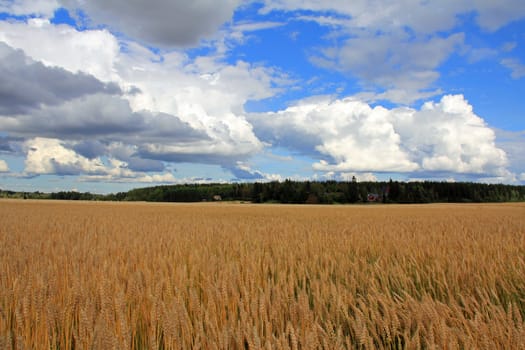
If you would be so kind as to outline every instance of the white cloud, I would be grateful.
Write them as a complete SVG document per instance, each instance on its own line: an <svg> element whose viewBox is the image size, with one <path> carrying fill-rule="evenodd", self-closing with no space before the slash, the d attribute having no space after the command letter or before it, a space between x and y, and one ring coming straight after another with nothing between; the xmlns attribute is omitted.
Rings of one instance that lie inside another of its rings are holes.
<svg viewBox="0 0 525 350"><path fill-rule="evenodd" d="M447 37L438 37L415 39L403 33L388 33L381 35L372 32L347 39L339 48L330 47L320 51L321 55L315 55L310 58L313 63L328 68L350 73L358 77L364 86L377 86L391 91L386 97L397 103L411 102L420 97L421 91L426 89L434 83L439 77L437 69L455 50L463 44L464 37L462 33L453 34Z"/></svg>
<svg viewBox="0 0 525 350"><path fill-rule="evenodd" d="M30 176L35 175L49 174L64 175L82 175L81 180L116 182L155 183L171 183L180 182L170 172L158 173L149 173L138 171L134 171L129 167L128 163L114 158L109 158L106 163L99 157L90 159L81 155L76 152L66 143L57 139L41 138L36 138L25 141L24 146L27 150L27 154L24 173Z"/></svg>
<svg viewBox="0 0 525 350"><path fill-rule="evenodd" d="M391 89L379 93L369 92L364 92L358 93L352 96L354 99L369 103L375 103L379 101L390 101L401 104L408 105L417 100L422 100L431 98L431 97L443 94L443 91L440 89L415 91L396 88Z"/></svg>
<svg viewBox="0 0 525 350"><path fill-rule="evenodd" d="M323 1L317 0L264 0L265 5L261 12L266 13L275 10L293 11L298 10L308 10L324 13L334 13L347 18L347 26L354 28L377 28L386 31L407 27L417 32L426 34L450 30L458 23L460 14L476 13L478 25L483 29L493 31L525 15L525 5L522 1L508 0L503 0L496 2L489 0L469 0L465 1L447 0L438 1L390 0L375 1L361 0L352 1L342 0Z"/></svg>
<svg viewBox="0 0 525 350"><path fill-rule="evenodd" d="M493 176L482 177L475 179L475 181L483 183L493 183L510 184L514 184L518 182L518 176L514 173L508 170L504 169L500 169L500 170L496 172Z"/></svg>
<svg viewBox="0 0 525 350"><path fill-rule="evenodd" d="M219 32L219 34L214 37L217 54L224 54L233 47L244 44L250 40L258 40L258 38L254 32L265 30L272 29L286 25L285 22L260 21L256 22L241 21L234 24Z"/></svg>
<svg viewBox="0 0 525 350"><path fill-rule="evenodd" d="M318 23L319 25L333 27L333 28L344 27L348 24L348 19L347 17L316 15L310 15L308 16L304 15L300 15L293 18L296 20L305 21L309 21ZM332 36L342 34L340 33L336 32L329 35Z"/></svg>
<svg viewBox="0 0 525 350"><path fill-rule="evenodd" d="M23 145L27 151L27 156L25 162L25 172L28 174L40 175L38 174L52 174L75 175L86 173L96 174L105 172L105 167L99 158L93 159L89 159L79 155L71 149L66 148L60 140L56 139L50 139L37 137L26 141Z"/></svg>
<svg viewBox="0 0 525 350"><path fill-rule="evenodd" d="M302 153L312 153L318 157L322 155L329 156L336 164L331 164L324 159L314 164L314 169L325 171L412 171L417 169L418 165L410 160L401 147L401 139L396 133L391 122L388 110L381 107L372 108L363 102L348 100L325 101L319 102L308 102L291 107L283 111L257 116L251 119L260 137L277 146L288 147Z"/></svg>
<svg viewBox="0 0 525 350"><path fill-rule="evenodd" d="M29 15L34 15L48 18L53 17L54 11L60 6L56 0L0 0L0 12L4 12L13 14L18 16Z"/></svg>
<svg viewBox="0 0 525 350"><path fill-rule="evenodd" d="M0 173L10 172L9 171L9 167L6 161L1 159L0 160Z"/></svg>
<svg viewBox="0 0 525 350"><path fill-rule="evenodd" d="M8 70L16 63L21 72L35 65L48 76L54 69L70 79L76 77L62 72L57 66L84 78L87 73L102 88L109 82L119 85L123 94L101 94L96 91L87 91L82 95L67 99L40 99L33 104L31 113L18 110L15 117L0 115L0 127L11 134L30 139L41 137L83 142L95 139L105 144L122 143L134 150L134 155L121 160L129 161L132 167L152 166L158 170L158 161L218 164L231 169L236 161L243 160L262 150L263 145L254 134L251 126L244 116L244 104L249 100L270 97L278 91L277 85L287 84L286 76L276 70L239 61L228 65L220 57L204 56L192 59L178 51L156 55L139 44L128 41L120 42L107 30L95 30L80 32L66 25L55 26L44 20L30 20L29 23L17 22L0 22L0 40L26 54L25 63L4 61ZM98 156L114 157L112 148L98 145ZM42 85L48 93L50 86L43 81ZM53 169L47 161L47 170ZM75 169L85 172L83 167Z"/></svg>
<svg viewBox="0 0 525 350"><path fill-rule="evenodd" d="M447 0L437 1L391 0L373 1L361 0L353 1L339 0L329 1L307 0L266 0L262 12L280 11L297 12L296 20L314 21L323 26L329 26L331 31L327 38L325 47L319 47L309 55L312 62L321 67L338 70L358 78L363 88L367 91L383 95L384 99L397 103L408 104L429 96L429 92L437 90L435 84L440 77L439 68L454 52L466 54L469 61L477 61L483 58L495 57L496 51L486 48L467 47L464 42L466 37L457 29L464 15L475 15L477 23L483 30L494 31L515 20L525 16L525 1L506 0L495 2L491 0L471 0L465 1ZM517 66L512 77L521 77L521 67ZM303 15L305 9L313 12L307 16Z"/></svg>
<svg viewBox="0 0 525 350"><path fill-rule="evenodd" d="M81 178L82 181L109 182L122 182L145 183L177 183L179 180L175 178L171 172L157 173L153 173L137 172L130 169L128 163L117 159L110 159L108 165L103 173L95 174L85 173Z"/></svg>
<svg viewBox="0 0 525 350"><path fill-rule="evenodd" d="M460 173L493 174L499 172L509 164L505 152L495 145L495 132L487 126L483 119L474 114L472 106L466 101L462 95L445 95L438 103L428 102L424 104L420 111L401 109L394 112L397 114L396 127L408 152L417 159L423 170L434 171L447 171Z"/></svg>
<svg viewBox="0 0 525 350"><path fill-rule="evenodd" d="M48 20L32 19L27 22L12 22L0 21L0 40L14 48L21 49L31 58L48 66L58 66L74 73L81 71L90 74L103 82L114 81L119 82L119 78L115 71L115 65L119 55L119 44L116 38L106 30L94 30L78 31L67 25L53 25Z"/></svg>
<svg viewBox="0 0 525 350"><path fill-rule="evenodd" d="M263 30L270 29L283 26L286 23L280 22L264 21L266 22L241 22L236 24L232 29L234 31L247 32Z"/></svg>
<svg viewBox="0 0 525 350"><path fill-rule="evenodd" d="M257 135L263 140L280 147L286 147L292 151L308 155L320 160L313 164L313 169L328 172L442 172L468 174L493 175L499 176L505 172L508 162L505 152L495 145L495 132L487 126L484 121L473 113L472 106L460 95L446 95L438 103L426 102L420 110L408 108L387 109L379 106L373 108L365 103L350 99L306 102L276 113L255 114L250 117Z"/></svg>
<svg viewBox="0 0 525 350"><path fill-rule="evenodd" d="M139 57L124 56L118 69L130 84L139 88L142 92L128 98L134 109L145 109L175 115L195 129L204 131L211 139L213 143L203 144L194 149L194 153L214 155L232 155L247 156L261 150L263 146L253 133L252 127L244 117L244 103L251 99L260 99L272 96L276 91L271 85L280 81L279 73L267 68L254 66L241 61L233 65L226 65L211 58L203 57L190 62L186 58L176 55L165 55L161 64ZM179 146L167 145L149 145L146 150L149 154L160 156L183 151ZM186 149L187 153L191 154L192 150Z"/></svg>
<svg viewBox="0 0 525 350"><path fill-rule="evenodd" d="M28 1L0 2L8 11L41 16L25 21L0 21L0 42L23 51L1 61L2 82L15 83L17 95L8 95L0 106L14 108L0 111L0 129L14 137L0 146L26 143L26 172L34 174L81 174L96 181L178 181L171 173L147 174L146 171L161 172L165 170L164 162L189 162L217 164L244 178L276 178L280 176L253 169L248 163L249 157L264 151L265 141L314 158L313 168L342 178L353 173L374 177L371 172L449 172L510 179L506 149L495 143L494 133L461 96L446 96L441 101L427 103L419 110L411 108L389 109L364 103L385 100L406 104L442 93L434 84L439 77L438 69L453 52L464 46L465 35L455 32L458 15L474 10L483 29L494 30L520 16L522 5L514 4L514 12L497 8L488 1L469 0L465 2L446 0L440 3L385 0L380 2L361 1L267 0L265 11L276 9L292 10L300 8L321 11L307 16L295 16L296 20L313 20L332 28L331 38L340 46L320 48L313 60L317 64L357 76L366 92L344 100L306 99L291 107L275 113L247 115L243 107L247 101L272 97L290 82L286 75L276 69L240 61L231 64L226 51L231 40L241 42L245 33L280 26L277 22L243 22L219 27L229 20L240 1L226 1L220 9L210 0L191 2L156 0L156 6L144 3L62 0L70 8L82 8L90 18L85 24L96 29L81 31L67 25L54 25L48 20L57 2ZM181 50L157 51L131 40L169 47L194 44L204 38L212 38L204 56L194 57ZM75 87L85 84L93 87L74 91L66 99L62 86L52 85L53 76L62 82L75 81ZM523 76L523 63L514 59L501 60L516 79ZM495 53L483 49L471 52L471 57L484 57ZM13 96L34 99L13 107ZM31 91L20 88L31 79L38 83ZM9 80L6 72L15 72L17 80ZM118 29L122 34L111 34L111 29ZM495 12L492 19L485 15L491 11ZM113 92L101 91L110 86Z"/></svg>

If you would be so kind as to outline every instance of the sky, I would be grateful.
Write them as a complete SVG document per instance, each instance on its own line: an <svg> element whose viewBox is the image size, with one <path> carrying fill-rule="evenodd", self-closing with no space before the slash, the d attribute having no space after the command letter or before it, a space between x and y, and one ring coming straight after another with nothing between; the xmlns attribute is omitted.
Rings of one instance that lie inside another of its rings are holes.
<svg viewBox="0 0 525 350"><path fill-rule="evenodd" d="M521 0L352 0L250 0L158 0L140 1L118 0L0 0L0 188L18 191L83 191L107 193L160 184L300 180L349 180L354 176L360 181L400 180L463 181L525 185L525 2Z"/></svg>

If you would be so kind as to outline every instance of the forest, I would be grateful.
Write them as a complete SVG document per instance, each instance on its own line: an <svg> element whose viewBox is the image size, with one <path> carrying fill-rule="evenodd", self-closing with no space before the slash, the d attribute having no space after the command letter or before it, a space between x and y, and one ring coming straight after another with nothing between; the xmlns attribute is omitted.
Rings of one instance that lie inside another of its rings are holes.
<svg viewBox="0 0 525 350"><path fill-rule="evenodd" d="M169 202L237 201L259 203L331 204L364 203L451 203L512 202L525 201L525 186L460 182L401 182L397 181L377 182L358 182L354 179L353 181L298 181L286 180L282 182L226 183L196 184L166 185L133 189L129 191L103 195L86 192L64 191L51 193L0 191L0 198L50 199L65 200L92 200Z"/></svg>

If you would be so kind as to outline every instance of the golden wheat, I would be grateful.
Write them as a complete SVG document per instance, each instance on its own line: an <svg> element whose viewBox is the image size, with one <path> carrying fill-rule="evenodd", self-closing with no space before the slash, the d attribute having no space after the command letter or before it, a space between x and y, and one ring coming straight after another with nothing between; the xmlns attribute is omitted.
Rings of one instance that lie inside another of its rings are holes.
<svg viewBox="0 0 525 350"><path fill-rule="evenodd" d="M0 348L5 349L410 349L428 348L459 349L525 349L525 204L481 205L365 206L303 206L211 204L155 204L0 201Z"/></svg>

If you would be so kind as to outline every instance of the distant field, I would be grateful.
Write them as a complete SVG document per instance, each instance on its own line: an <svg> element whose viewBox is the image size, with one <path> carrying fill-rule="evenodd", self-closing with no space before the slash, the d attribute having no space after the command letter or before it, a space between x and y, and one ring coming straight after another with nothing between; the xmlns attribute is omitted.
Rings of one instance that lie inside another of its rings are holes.
<svg viewBox="0 0 525 350"><path fill-rule="evenodd" d="M0 349L405 349L525 349L525 204L441 205L300 206L232 204L170 204L16 201L0 200Z"/></svg>

